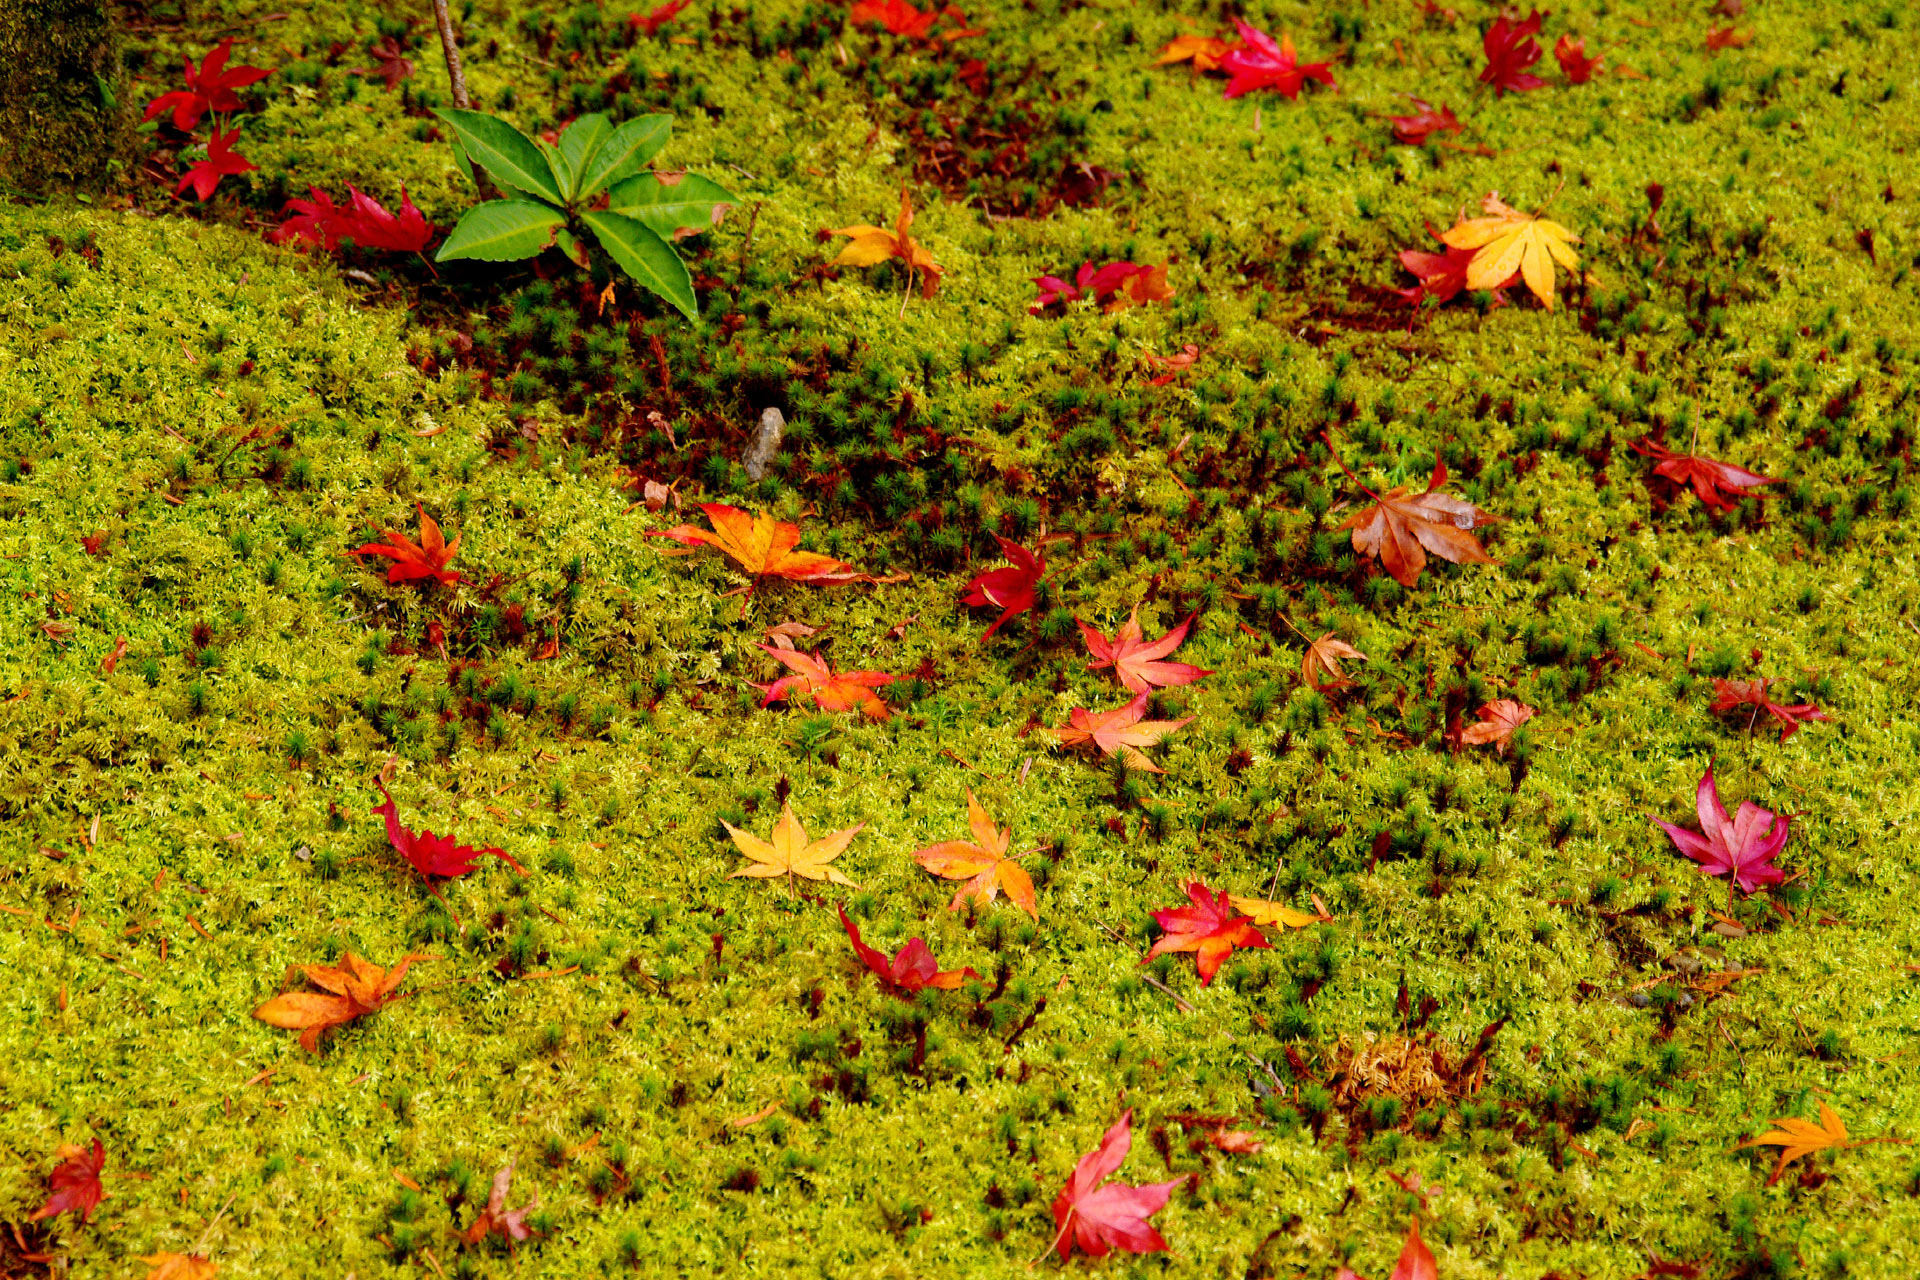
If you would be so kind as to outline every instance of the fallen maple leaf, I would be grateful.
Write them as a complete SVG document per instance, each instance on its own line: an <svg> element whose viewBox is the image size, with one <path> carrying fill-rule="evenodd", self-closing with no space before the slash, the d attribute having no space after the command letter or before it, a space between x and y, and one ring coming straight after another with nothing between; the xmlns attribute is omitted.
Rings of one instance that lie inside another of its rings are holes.
<svg viewBox="0 0 1920 1280"><path fill-rule="evenodd" d="M515 1163L511 1160L496 1172L492 1182L488 1201L467 1229L456 1233L459 1239L470 1245L479 1243L496 1232L508 1241L510 1247L538 1233L524 1221L526 1217L540 1203L537 1191L529 1202L517 1209L509 1210L505 1207Z"/></svg>
<svg viewBox="0 0 1920 1280"><path fill-rule="evenodd" d="M1208 986L1226 957L1237 948L1269 949L1270 944L1252 920L1235 912L1229 893L1221 891L1216 895L1197 879L1186 887L1192 906L1156 911L1152 915L1166 934L1151 947L1146 959L1173 952L1194 952L1201 986Z"/></svg>
<svg viewBox="0 0 1920 1280"><path fill-rule="evenodd" d="M433 239L435 228L412 202L404 185L399 213L390 213L384 206L349 184L347 204L337 207L327 193L310 187L311 200L289 200L283 209L284 221L266 237L273 244L301 238L331 251L347 240L359 249L422 252Z"/></svg>
<svg viewBox="0 0 1920 1280"><path fill-rule="evenodd" d="M145 109L144 121L151 121L171 110L175 128L184 133L192 133L204 113L222 114L238 110L242 104L234 90L250 85L272 74L271 69L242 65L226 68L232 45L230 38L222 41L205 55L197 70L192 59L183 59L186 89L168 92L151 101Z"/></svg>
<svg viewBox="0 0 1920 1280"><path fill-rule="evenodd" d="M1193 72L1204 74L1220 69L1225 55L1236 46L1234 42L1223 38L1184 34L1174 38L1161 48L1152 66L1162 66L1191 61Z"/></svg>
<svg viewBox="0 0 1920 1280"><path fill-rule="evenodd" d="M1056 276L1046 275L1031 278L1039 290L1036 301L1029 308L1030 314L1041 315L1050 305L1092 298L1108 313L1171 298L1172 292L1166 281L1167 264L1158 267L1126 262L1113 262L1097 267L1089 262L1078 267L1072 285Z"/></svg>
<svg viewBox="0 0 1920 1280"><path fill-rule="evenodd" d="M374 77L383 80L389 94L398 88L401 81L411 77L415 71L414 63L407 58L395 38L389 35L376 44L370 46L368 51L377 63L377 67L351 69L348 74Z"/></svg>
<svg viewBox="0 0 1920 1280"><path fill-rule="evenodd" d="M1513 735L1525 721L1537 715L1537 710L1514 699L1500 699L1481 707L1478 713L1479 722L1463 729L1458 739L1465 745L1495 744L1499 755L1505 755Z"/></svg>
<svg viewBox="0 0 1920 1280"><path fill-rule="evenodd" d="M1723 49L1738 49L1747 46L1754 38L1752 33L1743 33L1736 30L1733 25L1709 31L1706 40L1706 48L1708 52L1716 52Z"/></svg>
<svg viewBox="0 0 1920 1280"><path fill-rule="evenodd" d="M476 848L457 844L451 835L437 836L428 829L415 832L400 824L396 803L383 782L376 778L375 784L387 802L372 809L370 813L384 818L387 837L392 848L426 879L429 890L439 897L439 889L433 882L435 877L450 878L465 876L474 870L480 857L490 855L499 858L524 878L528 873L516 860L497 847Z"/></svg>
<svg viewBox="0 0 1920 1280"><path fill-rule="evenodd" d="M1720 715L1747 706L1753 707L1752 718L1764 713L1780 721L1782 725L1779 742L1784 743L1805 723L1830 720L1828 716L1813 704L1782 705L1773 702L1766 694L1771 680L1763 678L1746 681L1732 681L1716 677L1713 682L1716 698L1709 711Z"/></svg>
<svg viewBox="0 0 1920 1280"><path fill-rule="evenodd" d="M1190 716L1174 721L1144 720L1148 694L1142 693L1120 708L1096 713L1080 708L1072 708L1068 726L1043 730L1069 749L1089 747L1108 755L1119 754L1130 767L1151 773L1165 773L1142 752L1141 748L1152 746L1194 718Z"/></svg>
<svg viewBox="0 0 1920 1280"><path fill-rule="evenodd" d="M740 566L757 583L766 577L798 582L831 584L880 581L826 555L795 550L801 537L799 527L764 513L756 517L728 505L704 503L699 506L714 528L710 531L683 524L664 531L651 531L649 536L665 537L689 546L707 545L717 548Z"/></svg>
<svg viewBox="0 0 1920 1280"><path fill-rule="evenodd" d="M301 992L283 993L254 1008L253 1017L278 1028L301 1030L300 1043L308 1052L317 1052L320 1037L329 1029L343 1025L404 998L394 992L414 962L438 959L432 955L409 954L388 971L348 951L340 967L305 965L300 967L309 981L329 994Z"/></svg>
<svg viewBox="0 0 1920 1280"><path fill-rule="evenodd" d="M417 545L403 533L390 529L385 531L386 543L369 543L346 553L357 557L378 556L390 559L387 576L388 584L394 584L431 578L448 587L459 582L462 575L446 568L458 551L462 537L456 536L450 544L446 542L438 524L425 514L423 506L417 503L420 539Z"/></svg>
<svg viewBox="0 0 1920 1280"><path fill-rule="evenodd" d="M983 34L979 30L967 29L964 14L953 5L923 11L904 0L856 0L849 12L849 20L854 26L875 25L885 28L890 34L913 39L929 39L932 26L943 17L955 22L959 29L939 33L937 37L951 43L963 38Z"/></svg>
<svg viewBox="0 0 1920 1280"><path fill-rule="evenodd" d="M1474 249L1449 247L1443 242L1440 254L1414 250L1402 250L1398 255L1401 264L1421 281L1414 288L1395 291L1416 307L1430 297L1438 305L1443 305L1468 289L1468 271L1478 251ZM1503 290L1520 283L1520 274L1516 271L1507 279L1491 289L1493 306L1504 306L1506 302Z"/></svg>
<svg viewBox="0 0 1920 1280"><path fill-rule="evenodd" d="M203 1255L162 1252L140 1257L140 1261L150 1264L152 1268L145 1280L213 1280L219 1270L218 1265Z"/></svg>
<svg viewBox="0 0 1920 1280"><path fill-rule="evenodd" d="M102 661L101 669L104 674L113 674L118 663L126 654L128 647L128 642L126 636L117 636L115 646Z"/></svg>
<svg viewBox="0 0 1920 1280"><path fill-rule="evenodd" d="M30 1221L38 1221L68 1212L79 1214L83 1223L89 1222L92 1213L104 1197L101 1176L105 1160L105 1148L97 1136L93 1141L91 1150L73 1144L61 1144L56 1153L60 1161L48 1176L50 1194L47 1200L32 1216Z"/></svg>
<svg viewBox="0 0 1920 1280"><path fill-rule="evenodd" d="M999 830L969 788L967 792L969 823L973 841L942 842L916 851L913 856L923 868L944 879L965 881L950 903L950 910L960 911L969 898L984 907L1004 890L1008 899L1038 921L1035 888L1028 872L1006 854L1011 842L1011 828Z"/></svg>
<svg viewBox="0 0 1920 1280"><path fill-rule="evenodd" d="M1578 257L1568 245L1580 239L1561 224L1515 210L1491 193L1481 201L1487 217L1463 221L1443 234L1442 239L1450 247L1477 250L1467 270L1467 287L1475 289L1500 288L1517 269L1529 288L1551 312L1555 305L1555 261L1572 273L1578 271Z"/></svg>
<svg viewBox="0 0 1920 1280"><path fill-rule="evenodd" d="M1147 1220L1160 1210L1183 1178L1140 1186L1102 1182L1118 1171L1131 1146L1131 1109L1106 1132L1095 1150L1083 1156L1051 1207L1057 1228L1055 1246L1063 1260L1070 1257L1075 1247L1096 1258L1116 1249L1131 1253L1166 1252L1169 1246Z"/></svg>
<svg viewBox="0 0 1920 1280"><path fill-rule="evenodd" d="M916 272L921 277L922 297L933 297L945 270L934 262L929 251L909 234L914 215L908 191L902 186L900 196L900 211L893 230L865 224L857 224L831 230L831 235L852 237L832 263L836 266L869 266L896 258L906 265L910 290Z"/></svg>
<svg viewBox="0 0 1920 1280"><path fill-rule="evenodd" d="M1005 557L1012 562L1011 566L985 572L972 579L963 590L962 603L975 607L991 606L1002 610L1001 616L988 628L982 638L982 645L1003 625L1013 617L1032 608L1035 600L1035 589L1045 570L1044 555L1029 550L996 534L995 539Z"/></svg>
<svg viewBox="0 0 1920 1280"><path fill-rule="evenodd" d="M1507 92L1523 92L1546 87L1546 80L1525 71L1542 57L1540 46L1532 37L1541 30L1543 15L1534 10L1524 22L1514 23L1505 13L1497 17L1483 36L1483 49L1488 64L1479 72L1479 79L1493 87L1497 97Z"/></svg>
<svg viewBox="0 0 1920 1280"><path fill-rule="evenodd" d="M203 202L208 199L224 176L235 175L256 170L258 166L231 149L241 133L237 127L224 133L216 127L207 146L207 158L191 166L182 177L175 194L183 193L190 187L194 190L196 198Z"/></svg>
<svg viewBox="0 0 1920 1280"><path fill-rule="evenodd" d="M645 15L636 14L630 15L628 22L631 27L649 37L656 35L662 26L674 18L691 4L692 0L669 0Z"/></svg>
<svg viewBox="0 0 1920 1280"><path fill-rule="evenodd" d="M787 876L790 883L795 876L816 881L827 881L849 887L859 887L829 864L847 848L853 838L866 824L860 823L811 842L789 805L783 804L782 812L773 829L771 843L722 822L738 849L749 858L751 865L732 872L732 877L769 878Z"/></svg>
<svg viewBox="0 0 1920 1280"><path fill-rule="evenodd" d="M1854 1145L1843 1122L1824 1101L1818 1101L1819 1124L1797 1118L1774 1119L1770 1123L1780 1126L1738 1146L1774 1146L1780 1148L1778 1161L1766 1185L1776 1184L1789 1163L1819 1151L1843 1149Z"/></svg>
<svg viewBox="0 0 1920 1280"><path fill-rule="evenodd" d="M1701 864L1701 869L1711 876L1728 875L1747 894L1784 879L1784 872L1772 863L1785 846L1792 820L1743 800L1734 819L1730 819L1718 795L1711 763L1699 782L1696 795L1696 810L1703 833L1692 832L1653 817L1679 851Z"/></svg>
<svg viewBox="0 0 1920 1280"><path fill-rule="evenodd" d="M949 990L956 989L967 979L980 980L980 975L970 968L954 971L940 971L932 952L924 940L916 936L900 948L891 959L878 949L864 943L858 929L847 915L843 905L837 905L842 924L859 958L887 989L897 994L910 996L926 988Z"/></svg>
<svg viewBox="0 0 1920 1280"><path fill-rule="evenodd" d="M1179 352L1171 356L1162 356L1149 352L1143 354L1144 360L1165 370L1163 374L1147 379L1149 385L1162 386L1169 384L1191 369L1201 354L1201 348L1196 343L1186 343Z"/></svg>
<svg viewBox="0 0 1920 1280"><path fill-rule="evenodd" d="M1284 904L1240 895L1230 895L1229 900L1233 908L1258 926L1302 929L1316 923L1331 922L1332 916L1323 912L1318 914L1301 911Z"/></svg>
<svg viewBox="0 0 1920 1280"><path fill-rule="evenodd" d="M1230 77L1223 95L1229 100L1258 89L1273 89L1289 99L1296 99L1305 82L1311 80L1332 87L1335 83L1328 62L1300 65L1290 36L1284 34L1277 44L1268 33L1242 20L1236 19L1235 24L1243 43L1227 50L1221 57L1220 64Z"/></svg>
<svg viewBox="0 0 1920 1280"><path fill-rule="evenodd" d="M1351 530L1351 545L1357 554L1378 558L1388 573L1404 587L1413 587L1426 563L1425 550L1453 563L1497 563L1470 532L1476 527L1499 520L1464 500L1437 492L1448 476L1444 463L1437 452L1428 490L1415 496L1399 486L1380 496L1362 488L1375 503L1350 515L1338 528Z"/></svg>
<svg viewBox="0 0 1920 1280"><path fill-rule="evenodd" d="M1323 682L1318 676L1325 675L1327 684L1342 685L1347 682L1340 664L1342 660L1369 661L1368 656L1335 637L1333 631L1328 631L1308 644L1302 658L1301 675L1303 682L1316 689L1323 687Z"/></svg>
<svg viewBox="0 0 1920 1280"><path fill-rule="evenodd" d="M1389 1280L1438 1280L1437 1261L1420 1236L1416 1218L1409 1222L1408 1233L1401 1252ZM1342 1265L1336 1273L1336 1280L1363 1280L1355 1273Z"/></svg>
<svg viewBox="0 0 1920 1280"><path fill-rule="evenodd" d="M1555 57L1567 79L1574 85L1584 85L1602 68L1603 60L1597 56L1590 58L1585 56L1584 37L1576 38L1563 34L1556 43L1554 50Z"/></svg>
<svg viewBox="0 0 1920 1280"><path fill-rule="evenodd" d="M1258 1154L1264 1147L1264 1143L1254 1133L1238 1130L1224 1130L1214 1129L1207 1134L1208 1141L1216 1149L1231 1155L1249 1155Z"/></svg>
<svg viewBox="0 0 1920 1280"><path fill-rule="evenodd" d="M1779 479L1765 477L1731 464L1689 454L1676 454L1648 436L1628 442L1629 447L1644 456L1656 459L1655 473L1683 489L1690 486L1701 502L1724 511L1733 511L1739 498L1768 496L1757 492L1749 493L1760 486L1782 483Z"/></svg>
<svg viewBox="0 0 1920 1280"><path fill-rule="evenodd" d="M1389 117L1395 140L1405 144L1422 147L1435 133L1459 133L1462 129L1462 125L1450 108L1444 106L1437 108L1418 98L1410 98L1416 110L1415 114Z"/></svg>
<svg viewBox="0 0 1920 1280"><path fill-rule="evenodd" d="M1087 665L1091 671L1111 666L1123 686L1133 693L1144 693L1153 688L1187 685L1213 672L1190 664L1160 661L1182 644L1193 621L1193 614L1150 644L1144 640L1136 605L1129 619L1111 639L1083 621L1075 620L1094 659Z"/></svg>
<svg viewBox="0 0 1920 1280"><path fill-rule="evenodd" d="M810 696L821 710L832 711L863 710L871 719L884 720L889 719L889 709L873 690L898 680L897 676L869 671L833 672L825 659L786 646L762 644L760 648L795 673L766 684L752 684L765 695L760 706L767 707L778 701L792 701L796 695Z"/></svg>

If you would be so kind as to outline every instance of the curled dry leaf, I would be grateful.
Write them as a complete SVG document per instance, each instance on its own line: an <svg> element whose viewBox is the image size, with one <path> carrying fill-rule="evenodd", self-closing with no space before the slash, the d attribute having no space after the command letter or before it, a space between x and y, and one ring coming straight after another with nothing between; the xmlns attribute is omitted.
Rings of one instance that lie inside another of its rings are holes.
<svg viewBox="0 0 1920 1280"><path fill-rule="evenodd" d="M984 907L1004 890L1008 899L1038 921L1035 887L1028 872L1006 853L1011 843L1011 828L1000 830L969 789L967 793L969 824L973 840L940 843L917 850L913 856L923 868L944 879L965 881L950 904L950 910L959 911L969 898Z"/></svg>
<svg viewBox="0 0 1920 1280"><path fill-rule="evenodd" d="M538 1194L518 1209L508 1210L506 1204L515 1162L510 1161L497 1171L492 1181L488 1202L467 1229L457 1234L464 1243L475 1245L496 1232L508 1241L510 1247L537 1234L525 1221L526 1216L539 1204Z"/></svg>
<svg viewBox="0 0 1920 1280"><path fill-rule="evenodd" d="M853 838L867 824L861 823L811 842L789 805L784 805L773 829L770 843L722 821L738 849L750 859L751 865L733 872L732 877L770 878L782 876L829 882L849 887L858 887L840 871L829 864L847 848Z"/></svg>
<svg viewBox="0 0 1920 1280"><path fill-rule="evenodd" d="M910 287L915 274L919 275L923 297L931 298L937 292L944 270L934 262L929 251L910 235L914 215L908 191L902 186L900 197L900 210L893 230L866 224L857 224L831 230L831 235L852 237L832 264L838 266L870 266L892 259L900 259L907 269Z"/></svg>
<svg viewBox="0 0 1920 1280"><path fill-rule="evenodd" d="M910 996L926 988L949 990L956 989L967 979L980 980L980 975L970 968L954 971L941 971L929 947L921 937L913 937L890 958L883 952L865 943L842 905L836 904L840 919L857 955L883 986L895 995Z"/></svg>
<svg viewBox="0 0 1920 1280"><path fill-rule="evenodd" d="M451 835L436 836L430 829L411 830L400 823L396 803L383 782L376 778L375 784L385 799L385 804L372 808L371 813L384 819L387 838L392 848L426 879L429 890L437 896L439 892L433 878L453 878L467 875L475 869L479 858L490 855L500 859L522 876L528 875L525 868L499 847L477 848L457 844Z"/></svg>

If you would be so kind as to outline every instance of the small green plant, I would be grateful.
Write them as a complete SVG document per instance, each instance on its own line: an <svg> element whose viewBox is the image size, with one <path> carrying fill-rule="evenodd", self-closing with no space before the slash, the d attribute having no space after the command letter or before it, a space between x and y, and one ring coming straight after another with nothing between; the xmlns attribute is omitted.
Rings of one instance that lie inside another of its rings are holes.
<svg viewBox="0 0 1920 1280"><path fill-rule="evenodd" d="M713 181L693 174L658 174L644 167L669 141L671 116L643 115L614 127L603 113L580 116L561 132L555 145L532 139L502 119L472 110L446 109L435 113L453 131L456 162L471 179L476 163L504 196L468 209L438 252L435 261L465 258L499 262L530 258L554 244L585 270L590 261L580 233L590 232L610 259L636 283L664 299L691 320L698 310L690 275L672 242L713 226L737 199Z"/></svg>

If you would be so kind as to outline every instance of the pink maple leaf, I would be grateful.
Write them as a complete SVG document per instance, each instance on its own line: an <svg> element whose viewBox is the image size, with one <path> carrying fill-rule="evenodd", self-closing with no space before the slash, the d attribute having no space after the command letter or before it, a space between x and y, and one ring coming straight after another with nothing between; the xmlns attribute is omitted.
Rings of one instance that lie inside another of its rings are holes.
<svg viewBox="0 0 1920 1280"><path fill-rule="evenodd" d="M1056 1247L1062 1259L1069 1258L1075 1247L1096 1258L1115 1250L1132 1253L1167 1252L1167 1243L1147 1220L1164 1207L1172 1192L1184 1179L1140 1186L1102 1182L1118 1170L1131 1147L1131 1109L1107 1131L1096 1149L1080 1158L1071 1177L1051 1206L1057 1227Z"/></svg>
<svg viewBox="0 0 1920 1280"><path fill-rule="evenodd" d="M1331 87L1335 82L1328 63L1300 64L1290 37L1284 34L1277 44L1267 32L1236 18L1236 26L1243 43L1230 49L1222 56L1221 65L1230 77L1223 95L1230 100L1256 89L1273 89L1289 99L1296 99L1306 81L1313 80Z"/></svg>
<svg viewBox="0 0 1920 1280"><path fill-rule="evenodd" d="M1742 891L1749 893L1784 880L1784 872L1772 862L1785 846L1792 820L1744 800L1731 820L1719 798L1711 763L1700 781L1695 801L1702 832L1695 833L1653 817L1679 851L1701 864L1701 869L1710 876L1729 875Z"/></svg>

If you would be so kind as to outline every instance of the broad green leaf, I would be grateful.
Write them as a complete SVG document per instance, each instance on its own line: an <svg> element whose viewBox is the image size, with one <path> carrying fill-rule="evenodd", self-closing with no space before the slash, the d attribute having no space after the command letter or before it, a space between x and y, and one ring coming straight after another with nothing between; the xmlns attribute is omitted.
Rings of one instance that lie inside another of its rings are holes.
<svg viewBox="0 0 1920 1280"><path fill-rule="evenodd" d="M471 162L468 157L464 148L457 134L450 143L454 156L456 166L460 172L470 184L478 185Z"/></svg>
<svg viewBox="0 0 1920 1280"><path fill-rule="evenodd" d="M467 211L436 254L435 261L465 258L493 261L508 261L534 256L553 242L555 229L565 226L565 215L539 202L512 200L486 201Z"/></svg>
<svg viewBox="0 0 1920 1280"><path fill-rule="evenodd" d="M584 271L590 268L590 260L585 245L570 231L562 227L554 232L554 241L565 255Z"/></svg>
<svg viewBox="0 0 1920 1280"><path fill-rule="evenodd" d="M573 176L568 165L561 157L557 149L543 139L534 139L535 145L548 164L559 187L563 203L571 204L574 196Z"/></svg>
<svg viewBox="0 0 1920 1280"><path fill-rule="evenodd" d="M559 183L548 161L536 144L514 127L495 117L475 111L448 108L434 113L453 129L470 160L484 169L498 181L556 205L564 204Z"/></svg>
<svg viewBox="0 0 1920 1280"><path fill-rule="evenodd" d="M622 214L606 211L594 211L581 215L614 262L636 282L669 302L690 320L697 316L697 304L690 275L684 263L669 243L646 225Z"/></svg>
<svg viewBox="0 0 1920 1280"><path fill-rule="evenodd" d="M602 112L576 118L560 133L557 149L562 165L566 170L562 180L569 199L575 199L589 191L580 180L613 130L607 118Z"/></svg>
<svg viewBox="0 0 1920 1280"><path fill-rule="evenodd" d="M619 182L610 193L609 209L638 220L668 240L708 230L728 208L739 202L736 197L709 179L693 174L685 174L674 184L663 183L654 173L643 173Z"/></svg>
<svg viewBox="0 0 1920 1280"><path fill-rule="evenodd" d="M634 118L618 126L606 140L578 183L577 190L582 196L590 196L636 173L663 148L670 135L672 117L667 115L648 115Z"/></svg>

